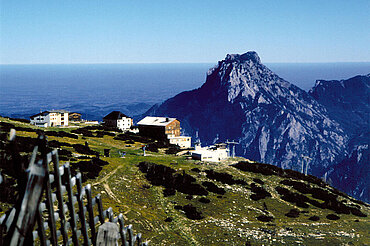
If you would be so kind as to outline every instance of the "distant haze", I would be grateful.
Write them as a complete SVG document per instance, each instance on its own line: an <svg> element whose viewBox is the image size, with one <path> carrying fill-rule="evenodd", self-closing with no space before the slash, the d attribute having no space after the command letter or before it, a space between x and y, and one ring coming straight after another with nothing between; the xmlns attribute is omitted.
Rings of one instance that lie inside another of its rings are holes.
<svg viewBox="0 0 370 246"><path fill-rule="evenodd" d="M266 66L279 75L279 76L288 81L307 91L313 87L316 80L336 80L347 79L354 76L359 75L365 75L370 73L370 62L363 62L359 63L266 63Z"/></svg>
<svg viewBox="0 0 370 246"><path fill-rule="evenodd" d="M202 63L200 64L101 64L95 65L91 64L81 65L0 65L0 115L27 118L41 110L64 109L83 113L85 118L101 120L103 116L113 110L120 110L125 113L131 115L141 114L154 104L161 102L185 90L191 90L199 87L205 82L207 70L216 64ZM316 79L343 79L362 74L370 73L370 62L365 63L279 63L267 64L267 66L281 77L305 90L310 89L314 84Z"/></svg>

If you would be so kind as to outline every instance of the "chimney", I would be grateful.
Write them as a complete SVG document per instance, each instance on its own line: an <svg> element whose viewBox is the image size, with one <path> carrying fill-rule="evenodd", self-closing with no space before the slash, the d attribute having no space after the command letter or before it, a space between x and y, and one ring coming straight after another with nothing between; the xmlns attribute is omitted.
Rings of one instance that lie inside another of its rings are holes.
<svg viewBox="0 0 370 246"><path fill-rule="evenodd" d="M167 116L166 118L166 122L169 122L169 118Z"/></svg>

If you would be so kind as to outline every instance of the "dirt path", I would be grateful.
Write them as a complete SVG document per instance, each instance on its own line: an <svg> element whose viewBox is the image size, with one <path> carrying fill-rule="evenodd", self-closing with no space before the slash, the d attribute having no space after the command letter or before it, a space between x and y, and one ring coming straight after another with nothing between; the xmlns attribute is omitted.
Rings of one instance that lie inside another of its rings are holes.
<svg viewBox="0 0 370 246"><path fill-rule="evenodd" d="M108 195L112 197L113 199L119 203L121 203L121 202L114 194L107 183L104 183L103 186Z"/></svg>
<svg viewBox="0 0 370 246"><path fill-rule="evenodd" d="M103 183L103 186L108 195L114 200L118 202L118 203L122 203L121 202L115 195L110 188L107 182L106 181L119 170L123 166L120 166L118 167L106 175L100 180L99 181L92 184L92 186L95 186Z"/></svg>
<svg viewBox="0 0 370 246"><path fill-rule="evenodd" d="M102 183L106 181L121 168L124 166L120 166L118 167L111 172L104 176L104 178L103 178L97 182L92 184L92 186L94 186Z"/></svg>

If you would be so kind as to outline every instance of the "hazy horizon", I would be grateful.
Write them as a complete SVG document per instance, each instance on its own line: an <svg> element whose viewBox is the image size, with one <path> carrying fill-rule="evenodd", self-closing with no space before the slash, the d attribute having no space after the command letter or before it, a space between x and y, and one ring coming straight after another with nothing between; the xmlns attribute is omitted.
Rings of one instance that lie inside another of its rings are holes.
<svg viewBox="0 0 370 246"><path fill-rule="evenodd" d="M149 64L147 65L154 64L214 64L212 63L217 64L214 62L149 62L139 62L127 63L121 62L117 62L115 63L0 63L0 67L2 65L6 66L7 65L113 65L117 64L118 65L122 64L123 65L127 64L128 65L132 64L134 65L138 64L138 65L142 64L144 65ZM370 61L361 61L345 62L340 61L336 62L262 62L266 65L271 64L326 64L345 63L370 63Z"/></svg>
<svg viewBox="0 0 370 246"><path fill-rule="evenodd" d="M167 63L157 64L60 64L0 65L0 114L15 117L27 117L31 114L44 110L62 108L72 111L80 111L90 115L84 116L89 119L100 118L110 110L120 110L129 115L142 113L151 106L172 97L181 92L198 88L205 82L207 71L218 63ZM346 79L360 74L364 75L370 73L370 62L368 63L265 63L271 70L284 79L307 91L314 86L316 79L338 80Z"/></svg>

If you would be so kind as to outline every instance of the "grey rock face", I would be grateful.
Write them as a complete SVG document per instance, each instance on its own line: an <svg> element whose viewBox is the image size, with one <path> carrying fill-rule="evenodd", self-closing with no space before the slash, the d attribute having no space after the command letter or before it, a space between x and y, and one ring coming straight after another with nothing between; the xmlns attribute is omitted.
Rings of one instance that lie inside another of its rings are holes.
<svg viewBox="0 0 370 246"><path fill-rule="evenodd" d="M335 187L358 199L362 200L369 203L370 201L370 174L369 163L370 159L369 142L369 136L370 132L364 132L364 133L352 139L349 143L348 149L349 154L341 161L337 164L331 167L329 171L327 176L329 181Z"/></svg>
<svg viewBox="0 0 370 246"><path fill-rule="evenodd" d="M335 119L338 122L344 127L346 132L352 137L354 137L369 129L370 121L370 74L363 76L360 75L346 80L335 80L329 81L321 80L317 80L315 86L308 93L317 100L321 104L325 106L329 113L331 118Z"/></svg>
<svg viewBox="0 0 370 246"><path fill-rule="evenodd" d="M337 164L332 166L328 172L328 178L335 187L363 201L370 202L370 193L369 189L370 185L369 153L370 137L370 75L358 76L345 80L340 81L336 80L330 81L318 80L315 86L309 92L317 101L326 107L331 118L334 119L341 124L350 138L347 149L348 155L341 161Z"/></svg>
<svg viewBox="0 0 370 246"><path fill-rule="evenodd" d="M241 141L236 153L249 159L277 165L281 167L297 170L301 170L302 156L308 156L312 159L309 164L309 173L320 177L324 174L328 167L342 159L346 152L346 145L348 138L339 124L328 116L328 111L306 92L286 81L278 76L262 64L256 52L248 52L241 55L228 55L213 68L208 71L206 82L198 89L182 93L149 110L145 115L158 115L175 117L179 119L186 132L193 136L197 130L202 142L209 145L218 134L220 142L227 139Z"/></svg>

